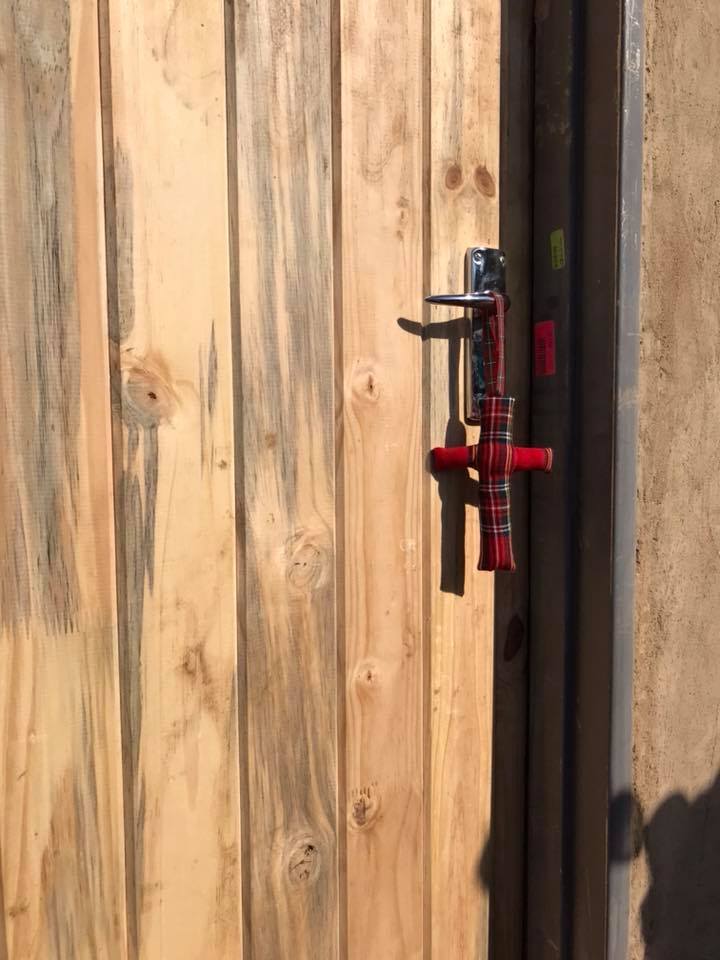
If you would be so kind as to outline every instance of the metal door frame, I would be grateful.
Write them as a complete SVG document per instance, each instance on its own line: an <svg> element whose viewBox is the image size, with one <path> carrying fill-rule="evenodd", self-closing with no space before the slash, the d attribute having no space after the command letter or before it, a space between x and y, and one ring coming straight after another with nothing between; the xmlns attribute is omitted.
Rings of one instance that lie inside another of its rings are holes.
<svg viewBox="0 0 720 960"><path fill-rule="evenodd" d="M642 0L538 0L521 14L534 32L534 134L532 222L532 324L549 320L555 325L555 375L532 375L530 390L531 442L556 447L553 483L531 479L529 501L528 668L525 866L526 901L524 955L530 960L548 956L626 959L629 907L630 809L612 801L631 787L631 762L637 410L643 105L643 47ZM507 629L509 587L499 582L497 632ZM493 959L511 960L499 937L491 937ZM502 899L495 895L491 931L501 926ZM500 656L504 633L495 645Z"/></svg>

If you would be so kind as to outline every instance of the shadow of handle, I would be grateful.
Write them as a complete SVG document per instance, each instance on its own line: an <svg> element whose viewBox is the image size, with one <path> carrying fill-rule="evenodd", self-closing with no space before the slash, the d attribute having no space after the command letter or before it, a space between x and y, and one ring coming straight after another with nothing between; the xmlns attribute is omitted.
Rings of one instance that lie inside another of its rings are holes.
<svg viewBox="0 0 720 960"><path fill-rule="evenodd" d="M440 578L439 589L443 592L463 596L465 577L465 512L466 504L478 505L478 486L467 471L441 472L435 473L432 467L432 458L428 456L427 469L435 478L440 502ZM444 441L448 447L465 444L467 434L459 412L459 375L461 342L467 338L470 329L468 320L463 316L446 321L423 324L400 316L397 321L399 327L407 333L421 338L423 342L430 340L448 340L447 365L448 413Z"/></svg>

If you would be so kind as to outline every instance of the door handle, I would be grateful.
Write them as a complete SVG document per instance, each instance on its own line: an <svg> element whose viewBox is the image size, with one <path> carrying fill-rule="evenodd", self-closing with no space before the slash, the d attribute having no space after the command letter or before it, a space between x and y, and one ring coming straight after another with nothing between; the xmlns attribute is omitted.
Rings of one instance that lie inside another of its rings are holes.
<svg viewBox="0 0 720 960"><path fill-rule="evenodd" d="M465 293L432 295L425 298L431 304L463 307L468 324L468 331L465 341L465 418L467 423L480 424L482 403L487 393L487 373L484 355L489 317L497 310L499 297L505 312L511 303L506 292L505 270L506 258L504 251L495 248L475 246L467 249L465 257Z"/></svg>
<svg viewBox="0 0 720 960"><path fill-rule="evenodd" d="M505 254L499 248L471 247L466 252L465 266L466 290L464 294L433 295L425 298L429 303L464 307L468 325L465 347L466 367L466 422L481 426L478 444L450 448L433 448L432 453L433 470L439 471L472 467L479 472L478 497L481 532L479 570L515 570L515 562L512 546L510 496L510 477L517 470L533 470L550 473L554 454L550 448L534 448L513 446L513 428L514 398L505 396L504 316L509 303L505 287Z"/></svg>
<svg viewBox="0 0 720 960"><path fill-rule="evenodd" d="M479 309L485 307L492 307L496 302L493 296L486 292L477 292L479 293L447 294L433 295L425 298L426 302L438 305L458 306L473 309ZM509 306L509 297L505 294L504 299L506 310Z"/></svg>

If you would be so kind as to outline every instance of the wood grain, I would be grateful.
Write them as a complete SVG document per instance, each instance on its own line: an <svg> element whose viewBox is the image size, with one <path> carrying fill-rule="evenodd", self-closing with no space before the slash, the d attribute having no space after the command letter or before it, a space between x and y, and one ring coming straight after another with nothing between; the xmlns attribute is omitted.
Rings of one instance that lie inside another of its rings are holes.
<svg viewBox="0 0 720 960"><path fill-rule="evenodd" d="M342 290L343 295L345 634L347 671L347 832L348 957L378 960L409 960L423 956L423 743L422 494L424 466L421 442L421 342L400 327L398 317L420 320L423 276L422 122L424 17L422 2L342 0L341 7Z"/></svg>
<svg viewBox="0 0 720 960"><path fill-rule="evenodd" d="M245 664L247 683L244 721L248 740L247 782L249 885L245 898L248 954L254 960L285 957L331 960L339 955L337 816L337 657L335 633L335 501L331 62L329 5L296 0L273 0L264 4L237 4L234 37L236 64L239 290L241 362L244 530Z"/></svg>
<svg viewBox="0 0 720 960"><path fill-rule="evenodd" d="M493 578L476 572L478 518L468 477L431 480L425 469L426 444L466 442L460 407L459 339L420 337L424 292L461 289L464 247L498 241L499 0L466 8L457 0L269 0L265 4L211 0L99 0L71 0L17 0L0 8L0 274L0 537L0 712L4 761L0 766L0 958L44 958L398 960L487 957L488 900L479 871L490 823Z"/></svg>
<svg viewBox="0 0 720 960"><path fill-rule="evenodd" d="M431 957L465 960L488 956L488 881L492 724L493 636L493 575L476 572L479 543L476 478L461 474L441 479L430 501L431 637L430 890ZM432 0L430 83L430 288L434 293L464 290L463 259L466 247L476 245L498 246L499 216L500 0L486 0L469 6L459 0ZM459 342L430 338L430 445L475 443L477 430L465 428L462 419L464 407Z"/></svg>
<svg viewBox="0 0 720 960"><path fill-rule="evenodd" d="M223 5L215 0L162 0L149 4L136 0L106 0L104 29L106 142L114 192L110 238L115 265L113 344L116 386L117 491L123 700L131 944L133 953L148 960L237 956L241 950L235 550L234 435L230 320Z"/></svg>
<svg viewBox="0 0 720 960"><path fill-rule="evenodd" d="M19 0L0 6L0 212L0 537L0 721L1 725L0 806L3 923L0 932L0 956L14 958L119 958L125 956L121 765L112 504L111 431L104 276L100 104L95 3L80 0Z"/></svg>

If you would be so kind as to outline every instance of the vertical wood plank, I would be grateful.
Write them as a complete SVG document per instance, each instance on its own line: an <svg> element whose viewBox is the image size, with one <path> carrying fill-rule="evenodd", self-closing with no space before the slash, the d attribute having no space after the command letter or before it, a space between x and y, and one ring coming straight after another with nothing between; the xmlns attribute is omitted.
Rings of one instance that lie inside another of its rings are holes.
<svg viewBox="0 0 720 960"><path fill-rule="evenodd" d="M234 435L230 320L223 3L218 0L105 0L106 99L112 115L105 143L114 185L115 337L118 485L123 707L132 952L147 959L237 956L241 949L234 487Z"/></svg>
<svg viewBox="0 0 720 960"><path fill-rule="evenodd" d="M488 956L488 895L492 719L493 639L493 576L476 570L479 545L476 475L455 474L440 478L431 500L431 659L430 876L432 957L457 960ZM464 252L469 245L499 245L500 0L485 0L468 6L460 0L431 0L430 125L431 178L430 287L434 293L464 290ZM431 365L430 420L431 446L475 443L477 431L463 424L462 361L457 327L449 341L430 336Z"/></svg>
<svg viewBox="0 0 720 960"><path fill-rule="evenodd" d="M237 133L239 289L242 363L245 636L248 820L249 889L246 898L249 956L254 960L284 957L331 960L338 956L339 920L337 830L337 657L335 634L335 488L331 32L330 3L301 0L272 0L263 4L237 3L235 29Z"/></svg>
<svg viewBox="0 0 720 960"><path fill-rule="evenodd" d="M110 411L103 245L101 134L96 5L88 0L19 0L0 5L0 254L0 680L0 831L3 917L0 946L2 957L94 958L126 956L119 697L118 691Z"/></svg>
<svg viewBox="0 0 720 960"><path fill-rule="evenodd" d="M422 491L424 479L421 402L421 343L398 325L398 317L420 320L423 278L422 117L424 4L419 0L341 0L341 103L344 404L345 606L347 681L347 830L348 956L352 959L409 960L423 956L423 752Z"/></svg>

